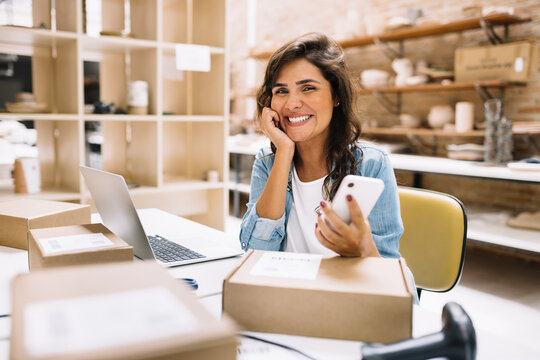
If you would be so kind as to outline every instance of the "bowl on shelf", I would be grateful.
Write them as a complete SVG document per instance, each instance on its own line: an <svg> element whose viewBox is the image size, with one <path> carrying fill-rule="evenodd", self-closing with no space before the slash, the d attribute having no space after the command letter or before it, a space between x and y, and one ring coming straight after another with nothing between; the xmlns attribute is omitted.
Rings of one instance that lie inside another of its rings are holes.
<svg viewBox="0 0 540 360"><path fill-rule="evenodd" d="M17 113L41 113L50 112L47 108L47 104L45 103L18 102L6 102L5 104L8 112Z"/></svg>

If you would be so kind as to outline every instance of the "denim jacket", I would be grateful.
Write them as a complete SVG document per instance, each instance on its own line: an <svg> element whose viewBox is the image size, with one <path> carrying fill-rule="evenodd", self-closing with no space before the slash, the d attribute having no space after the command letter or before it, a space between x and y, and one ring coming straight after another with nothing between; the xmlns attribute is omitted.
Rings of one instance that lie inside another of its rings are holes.
<svg viewBox="0 0 540 360"><path fill-rule="evenodd" d="M361 159L354 174L381 179L385 184L385 189L368 217L374 242L379 252L382 257L395 258L401 257L399 250L399 240L403 232L398 193L394 173L387 155L380 148L370 143L359 141L353 151L357 161ZM248 209L243 219L241 228L240 237L241 247L245 250L252 249L280 251L286 249L286 231L289 213L291 209L293 200L291 181L292 171L289 172L289 180L287 189L285 210L281 218L275 220L258 217L255 205L265 186L274 162L275 156L269 148L262 148L258 154L253 166L251 181L250 199L247 205Z"/></svg>

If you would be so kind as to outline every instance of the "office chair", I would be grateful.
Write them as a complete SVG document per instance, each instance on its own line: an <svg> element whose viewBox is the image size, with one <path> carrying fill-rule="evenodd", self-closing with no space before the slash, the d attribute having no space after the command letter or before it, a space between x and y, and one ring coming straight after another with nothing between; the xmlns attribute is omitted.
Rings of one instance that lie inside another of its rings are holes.
<svg viewBox="0 0 540 360"><path fill-rule="evenodd" d="M467 223L465 210L462 203L456 198L448 194L422 189L403 187L398 187L404 231L400 241L400 252L414 276L419 298L422 290L437 292L446 292L452 289L458 282L461 275L464 260L467 230Z"/></svg>

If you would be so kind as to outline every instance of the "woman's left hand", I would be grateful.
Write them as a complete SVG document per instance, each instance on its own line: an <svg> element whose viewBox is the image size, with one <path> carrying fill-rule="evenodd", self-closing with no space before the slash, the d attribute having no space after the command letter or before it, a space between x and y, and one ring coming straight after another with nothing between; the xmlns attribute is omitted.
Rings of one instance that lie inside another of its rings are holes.
<svg viewBox="0 0 540 360"><path fill-rule="evenodd" d="M381 257L372 238L371 229L368 220L363 215L355 199L349 195L347 202L351 217L351 223L347 224L338 216L326 202L321 201L321 210L324 216L319 213L315 230L315 234L320 243L324 246L343 256L354 257L352 256L369 257ZM328 223L331 223L333 230Z"/></svg>

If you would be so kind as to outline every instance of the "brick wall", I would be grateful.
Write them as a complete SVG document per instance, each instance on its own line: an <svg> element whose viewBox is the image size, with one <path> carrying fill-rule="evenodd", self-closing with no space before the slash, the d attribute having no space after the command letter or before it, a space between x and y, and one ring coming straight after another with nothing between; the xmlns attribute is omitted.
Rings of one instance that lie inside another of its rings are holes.
<svg viewBox="0 0 540 360"><path fill-rule="evenodd" d="M494 5L493 1L375 0L354 1L350 0L337 1L323 0L275 0L271 1L256 1L256 37L259 44L266 38L280 44L302 34L312 31L319 31L333 35L347 29L347 16L359 19L358 28L362 25L363 18L406 16L408 8L421 7L426 16L443 20L455 20L463 18L463 7L474 5ZM467 205L482 205L516 211L531 211L540 210L540 186L507 181L474 179L454 176L424 175L424 187L454 194ZM454 50L460 46L470 46L488 43L482 29L460 33L404 41L405 56L415 63L421 59L440 65L453 66ZM231 36L231 83L235 94L244 94L250 90L246 88L246 64L249 53L246 37L246 16L247 0L231 0L230 32ZM454 104L458 101L473 101L475 105L475 116L477 123L483 119L482 101L475 91L458 91L454 92L412 93L402 95L403 113L410 113L425 118L433 104ZM515 121L540 121L540 76L538 73L532 82L525 88L508 88L505 93L505 114ZM518 14L532 16L533 22L510 26L510 39L537 38L540 34L540 2L531 0L509 0L497 3L515 7ZM376 68L391 71L391 63L376 46L347 49L347 62L356 74L368 68ZM371 95L362 95L359 104L365 123L375 123L379 126L390 126L399 124L398 116L388 113ZM447 143L482 142L482 138L423 137L414 147L415 151L422 154L444 156ZM516 158L522 158L540 151L526 136L515 137ZM249 98L241 97L231 103L231 112L245 118L245 108ZM262 80L265 61L257 61L257 84ZM398 172L398 180L405 184L411 181L410 174ZM406 141L406 137L378 137L379 141ZM536 136L536 144L540 143L540 137ZM392 43L393 48L397 48L397 43Z"/></svg>

